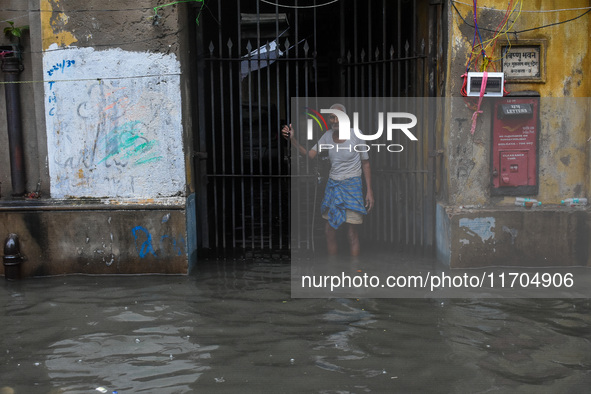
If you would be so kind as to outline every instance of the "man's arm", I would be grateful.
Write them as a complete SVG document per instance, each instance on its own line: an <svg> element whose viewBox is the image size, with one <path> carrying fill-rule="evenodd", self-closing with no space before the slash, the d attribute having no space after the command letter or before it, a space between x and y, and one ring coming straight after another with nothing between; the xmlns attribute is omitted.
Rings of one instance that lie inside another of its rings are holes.
<svg viewBox="0 0 591 394"><path fill-rule="evenodd" d="M299 143L295 137L295 133L293 128L291 124L288 126L284 126L282 130L282 135L283 133L284 138L288 139L291 143L298 151L301 155L307 156L311 159L315 158L317 154L316 150L311 149L308 151L301 145Z"/></svg>
<svg viewBox="0 0 591 394"><path fill-rule="evenodd" d="M361 162L362 166L362 170L364 177L366 185L366 190L365 205L368 212L373 208L374 204L374 199L372 186L371 179L371 171L370 164L369 160L362 160Z"/></svg>

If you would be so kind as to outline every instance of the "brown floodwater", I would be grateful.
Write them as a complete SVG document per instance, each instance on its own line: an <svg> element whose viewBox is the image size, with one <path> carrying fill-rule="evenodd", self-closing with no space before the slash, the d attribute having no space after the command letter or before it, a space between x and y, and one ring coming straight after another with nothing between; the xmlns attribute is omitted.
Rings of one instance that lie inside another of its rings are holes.
<svg viewBox="0 0 591 394"><path fill-rule="evenodd" d="M16 282L0 280L0 393L276 393L585 393L591 386L591 306L587 299L292 299L290 291L290 265L284 261L259 261L255 262L216 262L200 268L195 276L72 276L28 279Z"/></svg>

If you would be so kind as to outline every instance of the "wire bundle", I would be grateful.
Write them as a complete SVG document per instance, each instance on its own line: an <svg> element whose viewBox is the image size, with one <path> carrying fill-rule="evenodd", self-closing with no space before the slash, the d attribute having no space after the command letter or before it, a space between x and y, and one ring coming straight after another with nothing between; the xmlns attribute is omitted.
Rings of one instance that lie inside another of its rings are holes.
<svg viewBox="0 0 591 394"><path fill-rule="evenodd" d="M477 69L481 72L487 71L490 66L492 71L496 71L496 63L506 55L510 47L510 41L507 34L513 27L517 19L521 13L523 0L510 0L508 6L502 19L497 26L491 39L483 41L478 24L477 15L477 0L473 0L473 7L474 34L469 58L466 64L466 73L462 75L463 81L461 92L462 96L467 96L466 88L467 82L467 75L472 65L473 69ZM498 40L503 34L509 43L509 45L500 58L494 58L494 56ZM509 23L511 19L516 12L517 13L509 27ZM487 50L493 55L489 57Z"/></svg>
<svg viewBox="0 0 591 394"><path fill-rule="evenodd" d="M521 15L523 0L510 0L506 11L502 19L494 31L493 37L483 42L477 20L477 0L474 0L474 23L475 29L470 57L466 65L466 73L470 70L471 59L475 54L473 69L477 69L480 56L482 54L482 62L479 68L480 72L488 71L489 64L492 66L493 71L496 71L495 63L499 61L506 53L510 47L510 41L507 33L512 29L517 19ZM494 55L498 40L501 36L505 36L509 44L509 48L498 58L494 58ZM508 26L510 20L515 13L517 13L514 18L510 26ZM490 52L493 56L486 55L489 48ZM478 37L478 42L475 41Z"/></svg>

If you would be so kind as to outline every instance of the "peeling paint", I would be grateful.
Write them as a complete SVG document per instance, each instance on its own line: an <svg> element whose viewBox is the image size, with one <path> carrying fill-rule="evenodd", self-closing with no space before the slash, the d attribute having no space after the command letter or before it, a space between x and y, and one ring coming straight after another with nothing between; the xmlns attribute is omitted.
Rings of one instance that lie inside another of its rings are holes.
<svg viewBox="0 0 591 394"><path fill-rule="evenodd" d="M58 13L57 16L54 12L59 4L59 0L41 0L40 2L43 50L48 50L52 44L57 44L59 47L68 46L78 41L74 35L70 31L66 31L64 28L68 21L68 16L63 12Z"/></svg>
<svg viewBox="0 0 591 394"><path fill-rule="evenodd" d="M589 172L589 118L591 79L583 77L591 55L588 37L591 25L588 18L580 18L570 22L552 27L552 34L544 35L543 30L525 32L518 37L526 42L540 43L545 48L543 81L528 83L507 81L506 89L516 94L520 91L534 91L539 93L542 101L540 107L539 152L539 191L537 199L549 204L557 204L577 187L582 190L582 195L588 195L591 182ZM452 7L449 12L448 75L447 90L453 98L447 110L450 119L443 135L443 146L447 148L444 178L447 201L453 205L466 205L480 203L492 206L499 205L483 191L488 189L491 177L490 164L490 143L487 139L490 132L488 118L492 115L486 107L479 116L476 132L472 137L469 133L470 122L465 121L474 111L463 105L464 99L454 100L459 95L463 80L459 77L465 72L472 42L474 30L467 25ZM560 19L557 14L529 12L516 19L515 29L519 30L555 22ZM507 5L502 0L491 0L485 5L497 11L478 10L478 24L496 26L498 17ZM531 10L538 8L548 10L564 8L588 6L587 2L580 0L561 2L557 0L530 3ZM473 7L458 5L459 12L468 22L473 16ZM477 161L472 167L466 167L470 160ZM498 58L501 53L497 51L490 56Z"/></svg>
<svg viewBox="0 0 591 394"><path fill-rule="evenodd" d="M474 235L478 235L481 239L483 243L490 239L494 239L495 235L493 230L495 226L495 217L484 217L482 218L474 218L476 219L462 218L460 219L459 224L460 228L465 228L468 234Z"/></svg>

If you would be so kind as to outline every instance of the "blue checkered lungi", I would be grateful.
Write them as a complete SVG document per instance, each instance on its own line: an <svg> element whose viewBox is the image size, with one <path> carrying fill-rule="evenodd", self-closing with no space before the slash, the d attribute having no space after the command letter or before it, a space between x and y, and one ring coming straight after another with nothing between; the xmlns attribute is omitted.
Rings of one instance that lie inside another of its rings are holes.
<svg viewBox="0 0 591 394"><path fill-rule="evenodd" d="M329 224L337 230L339 226L346 221L346 209L356 211L362 214L367 214L364 204L362 189L362 184L361 177L353 177L342 180L334 180L329 178L326 186L325 195L321 205L321 211L324 215L327 211Z"/></svg>

